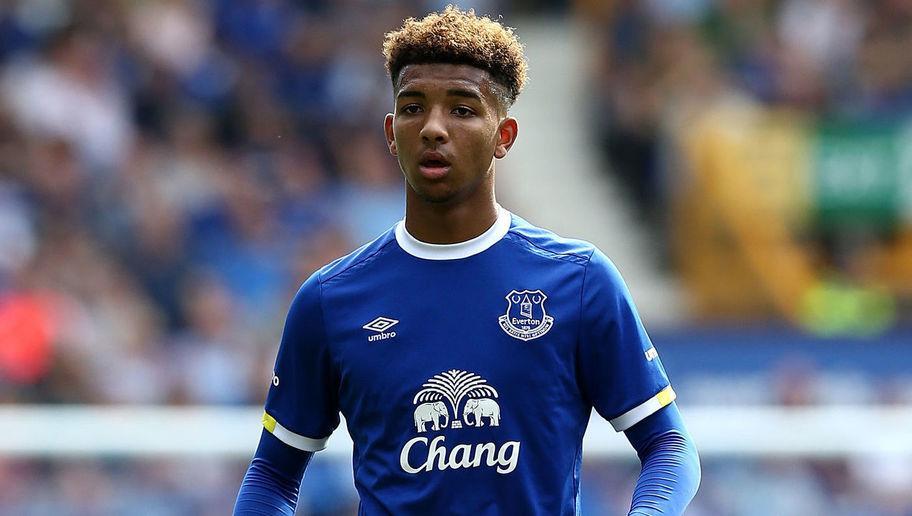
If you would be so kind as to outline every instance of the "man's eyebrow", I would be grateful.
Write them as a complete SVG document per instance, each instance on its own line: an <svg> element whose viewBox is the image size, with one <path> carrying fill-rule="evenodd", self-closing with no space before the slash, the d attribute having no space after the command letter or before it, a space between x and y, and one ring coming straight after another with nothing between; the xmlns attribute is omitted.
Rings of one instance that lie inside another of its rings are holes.
<svg viewBox="0 0 912 516"><path fill-rule="evenodd" d="M463 97L475 99L480 101L482 100L481 96L478 92L468 89L454 88L446 90L446 95ZM426 96L423 92L414 90L404 90L397 93L397 98L411 97L426 98Z"/></svg>
<svg viewBox="0 0 912 516"><path fill-rule="evenodd" d="M466 89L448 89L445 93L449 96L455 96L471 98L476 100L481 101L482 99L479 93L475 91Z"/></svg>
<svg viewBox="0 0 912 516"><path fill-rule="evenodd" d="M397 98L411 97L426 98L426 95L422 92L414 90L404 90L397 93Z"/></svg>

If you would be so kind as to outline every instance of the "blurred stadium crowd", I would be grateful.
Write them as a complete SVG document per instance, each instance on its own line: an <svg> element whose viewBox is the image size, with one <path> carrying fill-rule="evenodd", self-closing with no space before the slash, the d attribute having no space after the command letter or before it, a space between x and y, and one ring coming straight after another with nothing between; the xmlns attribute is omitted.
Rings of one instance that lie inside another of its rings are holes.
<svg viewBox="0 0 912 516"><path fill-rule="evenodd" d="M600 49L595 58L592 90L599 109L594 118L602 144L616 172L629 184L631 192L644 211L664 209L655 199L667 199L667 179L660 177L662 170L675 166L662 162L663 133L681 109L703 108L720 98L736 96L771 107L791 109L820 116L844 116L900 120L912 113L912 63L906 53L912 37L912 3L905 0L673 0L620 0L608 2L584 2L588 20L595 20L595 34Z"/></svg>
<svg viewBox="0 0 912 516"><path fill-rule="evenodd" d="M310 272L391 226L402 214L402 186L396 163L387 155L379 129L391 98L378 47L384 31L445 2L344 0L20 0L0 3L0 403L261 404L287 302ZM657 1L497 2L474 2L480 11L580 16L597 37L592 103L599 105L599 133L615 171L628 182L647 219L660 220L667 193L661 179L662 137L669 105L686 96L717 95L721 84L766 103L783 103L814 111L831 110L894 115L912 108L912 3L903 0ZM228 514L246 464L229 461L27 461L0 458L0 515L61 514ZM785 460L760 464L708 460L703 484L690 515L802 514L898 516L912 514L912 470L894 465L883 471L841 460L822 464ZM356 510L347 465L317 462L302 487L301 514L350 515ZM637 465L593 461L585 466L584 514L623 513Z"/></svg>
<svg viewBox="0 0 912 516"><path fill-rule="evenodd" d="M394 160L388 159L379 130L390 96L377 46L383 31L406 15L410 6L391 4L365 18L355 6L264 1L184 2L21 2L2 11L2 159L2 274L5 300L0 311L0 332L10 332L0 363L8 382L22 389L4 390L16 401L160 403L253 403L259 399L287 301L304 277L319 266L383 230L401 217L401 187Z"/></svg>
<svg viewBox="0 0 912 516"><path fill-rule="evenodd" d="M912 64L907 51L912 40L912 3L904 0L719 0L641 1L589 2L587 20L594 20L593 37L600 49L593 60L593 126L612 171L625 183L644 220L661 235L675 270L687 284L698 316L706 319L778 317L820 333L876 332L912 316L912 170L908 148L912 148Z"/></svg>

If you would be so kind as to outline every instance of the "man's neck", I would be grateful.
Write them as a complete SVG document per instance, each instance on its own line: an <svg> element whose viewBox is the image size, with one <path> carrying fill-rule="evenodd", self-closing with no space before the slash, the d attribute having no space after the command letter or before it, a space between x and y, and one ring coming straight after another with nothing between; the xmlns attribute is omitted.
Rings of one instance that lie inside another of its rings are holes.
<svg viewBox="0 0 912 516"><path fill-rule="evenodd" d="M498 216L497 204L492 190L489 195L481 195L453 204L448 203L440 204L430 203L419 198L410 191L406 197L406 210L405 227L409 234L419 241L432 244L452 244L467 241L480 235L493 226Z"/></svg>

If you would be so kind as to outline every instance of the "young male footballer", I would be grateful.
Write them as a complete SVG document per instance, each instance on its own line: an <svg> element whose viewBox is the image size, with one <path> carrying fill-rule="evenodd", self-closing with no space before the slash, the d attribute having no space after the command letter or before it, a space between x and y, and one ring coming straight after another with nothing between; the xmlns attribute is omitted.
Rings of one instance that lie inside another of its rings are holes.
<svg viewBox="0 0 912 516"><path fill-rule="evenodd" d="M321 450L344 414L354 446L353 465L361 515L579 515L582 439L593 408L628 438L643 462L629 515L680 515L699 487L699 458L674 402L675 395L618 271L603 253L587 242L565 239L532 225L497 205L494 192L495 160L505 157L518 136L518 122L507 113L527 79L522 47L511 30L490 19L449 7L387 34L383 48L393 85L395 108L383 121L387 141L406 178L405 219L372 242L320 269L304 282L290 306L266 403L261 441L240 489L234 514L293 514L303 473L314 452Z"/></svg>

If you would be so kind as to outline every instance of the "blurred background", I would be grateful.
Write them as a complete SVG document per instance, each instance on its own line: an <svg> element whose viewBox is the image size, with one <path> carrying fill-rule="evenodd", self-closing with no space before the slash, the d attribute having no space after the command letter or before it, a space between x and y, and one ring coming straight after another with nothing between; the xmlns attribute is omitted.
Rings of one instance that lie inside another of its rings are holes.
<svg viewBox="0 0 912 516"><path fill-rule="evenodd" d="M259 417L287 305L301 282L314 270L384 231L403 215L403 185L396 163L386 152L380 122L393 102L379 49L383 33L444 4L429 0L9 0L0 3L0 515L227 515L259 435ZM498 168L498 197L505 206L534 223L597 243L620 267L666 365L703 458L703 483L688 515L912 515L912 51L912 0L488 0L459 4L503 17L527 46L532 81L513 110L520 123L519 142ZM582 492L583 514L625 514L639 464L624 440L595 423L588 437ZM345 441L317 457L304 478L299 515L355 515L357 503Z"/></svg>

